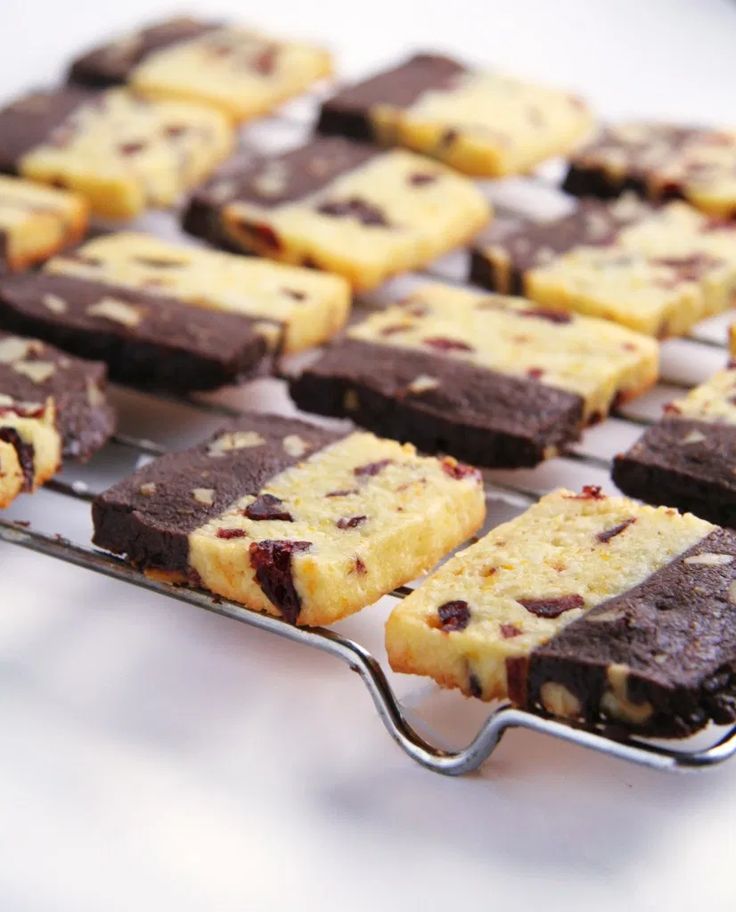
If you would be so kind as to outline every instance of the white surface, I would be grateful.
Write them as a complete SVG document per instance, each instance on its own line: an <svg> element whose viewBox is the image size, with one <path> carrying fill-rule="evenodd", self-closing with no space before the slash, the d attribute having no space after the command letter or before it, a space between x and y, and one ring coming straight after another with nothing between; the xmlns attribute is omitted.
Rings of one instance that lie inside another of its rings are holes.
<svg viewBox="0 0 736 912"><path fill-rule="evenodd" d="M5 546L0 547L0 904L1 912L77 912L384 909L613 910L732 910L736 905L732 866L736 851L736 762L706 775L677 777L647 772L526 734L510 734L481 775L459 780L442 779L411 764L386 737L359 679L334 661L177 603ZM271 2L251 8L264 27L323 39L338 51L345 73L357 74L413 46L432 45L583 90L604 115L649 114L707 122L735 120L733 54L736 6L722 0L611 0L421 3ZM110 30L172 6L138 0L110 3L3 0L0 33L0 85L3 95L52 77L73 51ZM445 731L458 735L479 719L479 709L457 695L438 696L422 684L399 682L419 709ZM47 493L19 502L13 513L52 528L87 530L86 513ZM384 613L379 607L347 622L345 628L378 652ZM132 397L124 420L150 436L162 428ZM591 446L616 430L615 422L588 435ZM248 394L256 404L266 402L268 383ZM217 11L238 13L243 4L217 4ZM184 436L202 432L184 421Z"/></svg>

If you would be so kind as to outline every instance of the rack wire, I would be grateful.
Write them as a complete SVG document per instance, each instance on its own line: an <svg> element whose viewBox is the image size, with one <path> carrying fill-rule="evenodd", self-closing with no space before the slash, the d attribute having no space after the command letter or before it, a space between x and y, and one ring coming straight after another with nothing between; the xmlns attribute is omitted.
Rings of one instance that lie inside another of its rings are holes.
<svg viewBox="0 0 736 912"><path fill-rule="evenodd" d="M679 771L709 768L736 754L736 727L714 730L710 745L695 748L689 741L664 743L626 736L619 731L588 728L541 717L505 704L494 706L470 742L459 750L447 750L427 739L409 720L406 710L378 660L361 644L331 629L296 627L284 621L199 590L174 586L147 577L124 561L91 546L34 529L26 523L0 516L0 542L8 543L186 603L332 655L359 674L389 735L410 758L432 771L449 775L461 775L477 769L491 756L507 729L524 729L656 770ZM520 510L536 501L550 486L541 467L513 472L485 471L486 496L505 501ZM726 363L725 332L702 323L685 340L695 356L719 356ZM586 433L581 444L556 461L609 474L611 454L596 452ZM156 457L166 451L161 445L137 435L119 432L110 443L131 450L136 459ZM75 501L90 503L96 494L86 483L61 477L49 481L44 488ZM168 397L172 403L187 405L204 415L226 418L241 414L239 409L198 397ZM635 400L613 414L632 433L652 423L652 415ZM677 370L665 371L663 392L689 389L694 384ZM456 276L441 267L427 272L422 278L458 281ZM308 119L302 113L296 118L281 117L281 126L308 128ZM389 595L400 600L413 590L402 586ZM170 235L172 220L165 231Z"/></svg>

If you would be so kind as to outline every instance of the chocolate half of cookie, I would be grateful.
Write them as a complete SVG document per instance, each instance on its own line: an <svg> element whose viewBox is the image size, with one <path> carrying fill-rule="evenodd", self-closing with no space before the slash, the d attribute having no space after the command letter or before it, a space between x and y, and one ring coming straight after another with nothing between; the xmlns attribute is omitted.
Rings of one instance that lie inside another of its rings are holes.
<svg viewBox="0 0 736 912"><path fill-rule="evenodd" d="M197 447L157 459L98 497L93 508L96 544L127 557L144 571L170 581L187 582L298 624L326 624L365 606L428 567L479 527L484 517L484 499L479 473L450 459L443 461L417 456L413 448L364 433L341 435L302 422L269 415L249 415L237 420Z"/></svg>
<svg viewBox="0 0 736 912"><path fill-rule="evenodd" d="M530 466L565 449L577 439L583 426L604 416L614 401L630 397L650 385L656 377L657 354L654 342L609 323L547 311L521 299L489 295L435 284L421 288L407 300L350 328L345 339L329 347L322 356L290 381L290 393L300 408L333 416L347 416L366 427L396 438L410 440L426 452L447 452L482 466Z"/></svg>
<svg viewBox="0 0 736 912"><path fill-rule="evenodd" d="M267 353L267 341L256 325L262 328L266 322L252 320L245 316L197 308L174 298L70 275L41 273L9 277L0 280L0 325L15 332L31 332L78 355L103 360L108 366L112 378L126 382L180 391L215 388L253 372ZM273 323L270 328L278 336L280 331L278 323Z"/></svg>
<svg viewBox="0 0 736 912"><path fill-rule="evenodd" d="M646 430L641 437L627 452L616 456L613 467L613 479L621 490L650 503L664 504L691 511L721 525L736 527L736 370L730 369L719 373L681 399L669 404L661 420Z"/></svg>
<svg viewBox="0 0 736 912"><path fill-rule="evenodd" d="M679 737L691 734L711 722L724 723L736 720L736 535L689 514L641 505L627 498L609 497L591 486L579 493L556 491L512 521L498 527L473 546L459 553L394 609L386 630L389 659L395 670L431 676L441 684L484 699L509 698L516 706L590 726L614 726L650 736Z"/></svg>

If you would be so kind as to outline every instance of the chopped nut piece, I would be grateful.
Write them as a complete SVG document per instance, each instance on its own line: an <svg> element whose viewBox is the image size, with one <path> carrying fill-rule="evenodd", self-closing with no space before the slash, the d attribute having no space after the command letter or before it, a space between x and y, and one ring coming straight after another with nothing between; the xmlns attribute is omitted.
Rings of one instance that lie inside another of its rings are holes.
<svg viewBox="0 0 736 912"><path fill-rule="evenodd" d="M426 374L420 374L409 383L407 387L408 391L415 394L419 394L439 387L439 381L435 378Z"/></svg>
<svg viewBox="0 0 736 912"><path fill-rule="evenodd" d="M144 496L151 496L155 494L157 489L156 484L152 482L148 482L141 485L139 489L139 493Z"/></svg>
<svg viewBox="0 0 736 912"><path fill-rule="evenodd" d="M292 457L299 458L307 452L308 448L307 444L302 438L295 434L291 434L283 438L283 449Z"/></svg>
<svg viewBox="0 0 736 912"><path fill-rule="evenodd" d="M214 502L215 493L214 489L204 488L197 488L192 491L193 498L199 503L210 507Z"/></svg>
<svg viewBox="0 0 736 912"><path fill-rule="evenodd" d="M733 556L728 554L721 554L709 552L691 556L684 559L684 563L689 565L718 566L728 564L734 561Z"/></svg>
<svg viewBox="0 0 736 912"><path fill-rule="evenodd" d="M543 684L540 690L540 699L543 707L552 715L570 719L579 718L582 712L582 706L578 698L570 692L568 688L558 682L548 681Z"/></svg>
<svg viewBox="0 0 736 912"><path fill-rule="evenodd" d="M51 293L43 294L42 302L45 307L52 312L57 314L61 314L66 312L68 308L67 302L57 295Z"/></svg>
<svg viewBox="0 0 736 912"><path fill-rule="evenodd" d="M220 456L226 452L234 450L262 446L265 442L264 438L256 432L244 431L239 431L235 432L227 432L216 439L209 447L209 455L215 457Z"/></svg>
<svg viewBox="0 0 736 912"><path fill-rule="evenodd" d="M53 362L41 361L21 361L13 364L13 370L26 376L35 383L43 383L47 380L54 374L56 367Z"/></svg>
<svg viewBox="0 0 736 912"><path fill-rule="evenodd" d="M110 297L105 297L95 304L87 308L87 313L91 316L104 318L121 324L130 327L134 327L140 324L142 316L138 308L126 302Z"/></svg>

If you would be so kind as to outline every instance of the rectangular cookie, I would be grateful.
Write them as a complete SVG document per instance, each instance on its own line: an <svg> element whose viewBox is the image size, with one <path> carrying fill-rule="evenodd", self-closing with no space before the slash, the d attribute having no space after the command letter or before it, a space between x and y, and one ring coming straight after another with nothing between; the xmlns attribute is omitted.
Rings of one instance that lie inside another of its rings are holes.
<svg viewBox="0 0 736 912"><path fill-rule="evenodd" d="M570 214L554 220L538 221L522 217L490 226L475 243L471 257L470 280L494 290L524 294L542 305L564 311L573 310L619 322L635 330L660 337L682 334L701 318L721 311L732 304L736 288L736 224L707 217L682 201L654 207L628 195L613 202L582 201Z"/></svg>
<svg viewBox="0 0 736 912"><path fill-rule="evenodd" d="M65 247L75 244L85 235L88 218L88 208L85 200L76 194L54 188L45 187L19 178L0 175L0 273L21 271L32 265L42 262Z"/></svg>
<svg viewBox="0 0 736 912"><path fill-rule="evenodd" d="M184 229L218 246L255 253L290 263L315 267L345 276L356 290L370 289L395 274L420 267L472 237L490 218L490 207L480 191L470 181L440 165L403 150L383 151L336 137L314 139L309 144L269 158L242 158L231 161L206 185L194 193L184 218Z"/></svg>
<svg viewBox="0 0 736 912"><path fill-rule="evenodd" d="M300 408L327 415L347 416L374 431L414 443L425 452L447 452L482 466L530 466L565 449L578 438L583 425L604 418L613 404L639 394L656 380L658 365L657 342L611 323L542 309L527 300L483 293L436 283L421 287L405 301L350 327L344 339L330 346L322 356L289 382L291 395Z"/></svg>
<svg viewBox="0 0 736 912"><path fill-rule="evenodd" d="M114 430L114 413L105 398L106 371L103 364L73 358L37 340L0 333L0 507L5 507L22 491L31 491L48 480L59 468L63 454L86 460L105 443Z"/></svg>
<svg viewBox="0 0 736 912"><path fill-rule="evenodd" d="M178 17L139 29L93 49L73 62L69 75L70 81L96 87L127 83L137 92L150 97L185 99L216 107L236 120L244 120L267 113L279 104L307 89L317 80L330 75L332 68L328 51L308 44L279 40L244 27L184 17Z"/></svg>
<svg viewBox="0 0 736 912"><path fill-rule="evenodd" d="M299 351L330 339L345 323L351 304L349 285L340 277L258 259L168 242L145 234L125 232L105 235L88 242L72 253L52 259L45 267L48 272L125 287L148 295L175 298L187 305L238 315L244 318L275 347L287 352Z"/></svg>
<svg viewBox="0 0 736 912"><path fill-rule="evenodd" d="M579 98L561 91L493 72L474 70L451 58L434 54L419 53L393 68L341 90L322 105L318 128L324 134L337 134L390 146L399 145L438 159L466 174L484 177L495 177L526 172L548 158L570 152L592 127L592 118L586 106Z"/></svg>
<svg viewBox="0 0 736 912"><path fill-rule="evenodd" d="M364 433L338 434L293 419L256 414L244 416L192 450L164 455L97 497L93 509L96 545L126 556L137 567L159 578L190 583L299 625L325 625L356 611L424 571L481 526L486 506L479 472L448 457L443 460L417 456L413 447Z"/></svg>
<svg viewBox="0 0 736 912"><path fill-rule="evenodd" d="M650 503L667 505L690 511L721 525L736 527L736 373L736 367L721 371L683 397L668 404L661 419L646 430L627 452L616 456L613 465L613 480L622 491Z"/></svg>
<svg viewBox="0 0 736 912"><path fill-rule="evenodd" d="M393 610L386 627L387 652L393 670L430 676L440 684L486 700L508 698L518 707L588 725L615 725L646 735L682 738L710 722L725 723L736 720L736 535L689 514L641 505L625 498L603 496L599 488L588 487L580 494L558 489L517 518L498 527L474 545L456 555Z"/></svg>
<svg viewBox="0 0 736 912"><path fill-rule="evenodd" d="M136 217L146 206L168 207L175 203L182 193L201 181L229 154L233 143L233 128L226 117L214 109L182 101L149 101L122 88L96 92L76 86L33 92L0 109L0 172L17 174L38 182L74 190L86 198L95 214L116 218Z"/></svg>
<svg viewBox="0 0 736 912"><path fill-rule="evenodd" d="M259 321L243 315L194 307L176 298L59 272L29 274L0 278L0 327L19 333L31 333L74 354L103 361L107 364L110 377L125 383L179 392L213 389L252 374L262 362L269 348L268 332L280 333L278 324Z"/></svg>
<svg viewBox="0 0 736 912"><path fill-rule="evenodd" d="M567 192L582 196L614 197L626 190L632 190L646 198L656 200L683 198L708 214L728 218L736 216L736 130L699 128L663 123L634 122L607 126L590 142L573 155L563 187Z"/></svg>

